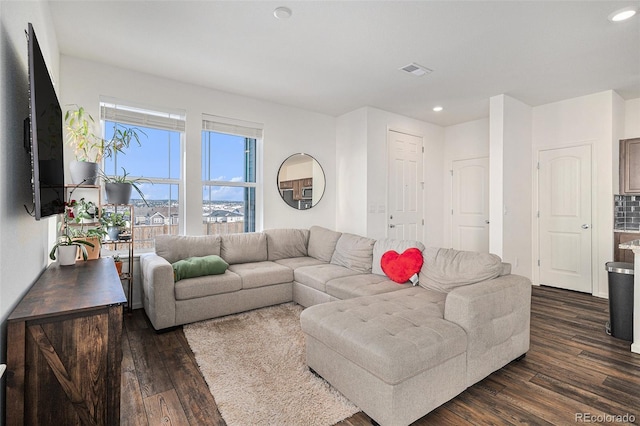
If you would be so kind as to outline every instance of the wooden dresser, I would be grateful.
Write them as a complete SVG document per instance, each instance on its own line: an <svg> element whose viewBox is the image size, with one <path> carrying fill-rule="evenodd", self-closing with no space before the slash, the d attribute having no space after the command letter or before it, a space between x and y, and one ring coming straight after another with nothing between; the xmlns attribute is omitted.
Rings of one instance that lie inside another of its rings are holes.
<svg viewBox="0 0 640 426"><path fill-rule="evenodd" d="M79 262L74 266L60 267L56 262L46 269L8 318L7 345L6 425L116 425L120 423L121 348L123 309L126 298L112 259L102 258L93 261Z"/></svg>

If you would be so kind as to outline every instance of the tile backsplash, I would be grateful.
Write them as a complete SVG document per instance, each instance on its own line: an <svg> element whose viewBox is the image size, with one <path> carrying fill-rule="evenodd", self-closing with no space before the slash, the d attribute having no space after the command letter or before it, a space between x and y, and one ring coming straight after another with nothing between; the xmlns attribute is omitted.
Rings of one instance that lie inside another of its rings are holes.
<svg viewBox="0 0 640 426"><path fill-rule="evenodd" d="M640 230L640 196L630 195L614 195L614 229L621 230Z"/></svg>

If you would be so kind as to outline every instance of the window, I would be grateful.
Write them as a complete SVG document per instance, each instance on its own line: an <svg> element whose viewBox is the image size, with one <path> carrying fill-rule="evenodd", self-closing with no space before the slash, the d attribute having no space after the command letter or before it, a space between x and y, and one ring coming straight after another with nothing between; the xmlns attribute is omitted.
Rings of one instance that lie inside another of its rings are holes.
<svg viewBox="0 0 640 426"><path fill-rule="evenodd" d="M137 184L148 204L144 203L134 188L131 202L134 206L134 249L139 251L153 248L155 236L161 234L178 234L182 219L180 206L181 180L181 147L184 136L185 120L184 112L161 112L107 102L102 102L101 107L101 118L103 122L105 139L111 139L117 126L135 127L140 135L140 146L133 140L124 154L116 153L111 157L104 160L104 171L107 176L123 175L123 168L131 179L142 177L152 182Z"/></svg>
<svg viewBox="0 0 640 426"><path fill-rule="evenodd" d="M261 139L262 132L258 125L219 117L207 116L203 119L202 144L202 180L203 196L202 213L204 234L224 234L242 232L253 232L256 228L256 188L259 183L256 172L258 139Z"/></svg>

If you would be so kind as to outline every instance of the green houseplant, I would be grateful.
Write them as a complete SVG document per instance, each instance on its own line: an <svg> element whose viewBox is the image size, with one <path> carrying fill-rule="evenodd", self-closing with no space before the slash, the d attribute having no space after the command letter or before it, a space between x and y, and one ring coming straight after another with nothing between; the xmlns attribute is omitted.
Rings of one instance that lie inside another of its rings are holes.
<svg viewBox="0 0 640 426"><path fill-rule="evenodd" d="M91 201L86 201L83 197L79 201L71 200L68 205L70 207L65 214L67 216L65 219L67 224L65 225L68 229L67 233L74 240L84 240L92 243L94 246L87 250L89 260L96 259L100 256L101 242L102 238L107 234L103 227L98 224L97 218L99 215L99 208ZM71 223L80 226L69 226ZM88 225L87 229L84 228Z"/></svg>
<svg viewBox="0 0 640 426"><path fill-rule="evenodd" d="M121 231L126 225L127 223L123 214L121 213L105 213L101 218L101 225L105 228L110 240L115 241L119 240L119 235Z"/></svg>
<svg viewBox="0 0 640 426"><path fill-rule="evenodd" d="M99 168L98 163L102 158L103 152L103 140L93 132L95 122L92 116L82 107L75 105L74 108L67 110L64 117L65 121L65 128L67 133L66 142L73 148L76 159L70 163L70 172L73 183L80 184L95 185L98 175Z"/></svg>
<svg viewBox="0 0 640 426"><path fill-rule="evenodd" d="M60 265L65 266L74 265L76 260L77 253L79 248L82 258L88 260L88 252L86 247L96 247L93 243L84 239L74 239L72 231L69 222L75 219L73 211L77 204L76 200L71 200L65 203L65 212L63 216L63 223L64 229L62 234L57 239L49 254L51 260L57 261L56 252L58 256Z"/></svg>
<svg viewBox="0 0 640 426"><path fill-rule="evenodd" d="M122 269L123 263L119 255L118 254L114 254L113 257L114 263L119 276L120 275L122 274Z"/></svg>
<svg viewBox="0 0 640 426"><path fill-rule="evenodd" d="M107 141L94 133L95 121L85 108L74 104L72 109L67 110L64 118L67 135L66 142L73 148L76 159L70 163L70 171L73 183L80 184L95 185L99 172L99 164L103 158L111 157L116 152L122 152L126 148L134 141L140 146L140 133L146 135L143 131L135 127L127 127L118 123L114 123L114 130L112 138Z"/></svg>
<svg viewBox="0 0 640 426"><path fill-rule="evenodd" d="M141 178L128 178L129 174L122 166L123 173L122 175L112 176L107 176L103 171L100 174L105 184L105 192L108 203L115 204L129 204L132 191L134 188L144 202L148 207L148 203L146 200L142 191L138 185L144 183L152 183L149 179Z"/></svg>

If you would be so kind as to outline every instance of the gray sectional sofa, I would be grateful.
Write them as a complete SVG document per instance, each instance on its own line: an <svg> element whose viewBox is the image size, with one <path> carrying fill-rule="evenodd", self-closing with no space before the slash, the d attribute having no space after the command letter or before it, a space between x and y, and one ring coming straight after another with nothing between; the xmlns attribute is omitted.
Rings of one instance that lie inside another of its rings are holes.
<svg viewBox="0 0 640 426"><path fill-rule="evenodd" d="M301 325L306 337L307 364L381 425L405 425L414 421L528 351L531 285L527 278L511 274L509 266L494 255L426 247L417 241L376 240L314 226L309 229L277 229L256 233L207 236L157 236L155 253L142 254L140 258L144 309L156 330L271 305L293 301L307 308L301 314ZM419 285L399 284L390 280L380 268L380 258L389 250L400 252L413 246L422 251L424 263L419 273ZM214 254L220 256L230 265L223 274L197 277L174 282L172 263L182 259Z"/></svg>

